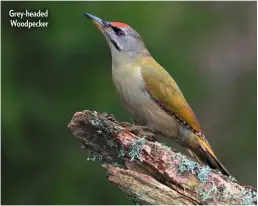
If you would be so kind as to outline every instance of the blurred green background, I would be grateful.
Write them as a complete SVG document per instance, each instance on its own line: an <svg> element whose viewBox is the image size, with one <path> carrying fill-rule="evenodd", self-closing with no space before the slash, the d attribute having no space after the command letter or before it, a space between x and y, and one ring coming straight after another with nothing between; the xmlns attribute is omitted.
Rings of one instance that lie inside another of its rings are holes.
<svg viewBox="0 0 258 206"><path fill-rule="evenodd" d="M103 37L94 25L82 13L88 12L107 20L127 23L140 33L151 53L159 63L167 69L177 82L196 114L204 132L217 155L227 168L241 183L256 186L257 163L256 146L256 107L257 103L256 90L256 2L54 2L1 2L2 28L2 156L2 204L132 204L126 195L117 188L107 182L106 174L99 161L91 162L87 160L87 153L80 148L80 144L73 136L67 127L74 113L86 109L113 113L120 121L131 121L130 115L121 106L112 83L111 74L111 57L109 49ZM11 28L8 13L11 8L17 11L45 9L49 9L49 27L32 29ZM173 148L176 143L170 142Z"/></svg>

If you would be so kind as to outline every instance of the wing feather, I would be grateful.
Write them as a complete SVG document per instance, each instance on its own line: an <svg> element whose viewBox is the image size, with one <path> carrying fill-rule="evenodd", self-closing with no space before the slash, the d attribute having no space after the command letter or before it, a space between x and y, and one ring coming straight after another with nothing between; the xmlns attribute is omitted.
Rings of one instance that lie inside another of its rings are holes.
<svg viewBox="0 0 258 206"><path fill-rule="evenodd" d="M145 66L142 70L142 76L145 82L145 90L156 102L160 106L169 113L177 118L179 118L184 124L188 126L197 133L201 133L201 129L196 117L191 108L185 99L182 93L176 83L173 79L159 64L151 62L145 62Z"/></svg>

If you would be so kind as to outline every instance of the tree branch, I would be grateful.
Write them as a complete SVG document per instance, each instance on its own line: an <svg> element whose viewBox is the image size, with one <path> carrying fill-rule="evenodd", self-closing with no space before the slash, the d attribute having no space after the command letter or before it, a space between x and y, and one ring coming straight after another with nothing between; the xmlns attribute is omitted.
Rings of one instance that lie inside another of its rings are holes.
<svg viewBox="0 0 258 206"><path fill-rule="evenodd" d="M120 188L136 202L142 204L204 204L257 204L257 193L255 188L239 184L233 177L223 176L218 170L212 170L207 166L201 166L196 162L182 154L174 151L158 142L152 141L150 137L144 136L139 130L133 133L126 130L123 123L117 122L113 116L85 110L85 111L75 113L68 127L72 130L73 134L90 153L89 159L100 159L104 162L103 167L108 171L108 180L112 183Z"/></svg>

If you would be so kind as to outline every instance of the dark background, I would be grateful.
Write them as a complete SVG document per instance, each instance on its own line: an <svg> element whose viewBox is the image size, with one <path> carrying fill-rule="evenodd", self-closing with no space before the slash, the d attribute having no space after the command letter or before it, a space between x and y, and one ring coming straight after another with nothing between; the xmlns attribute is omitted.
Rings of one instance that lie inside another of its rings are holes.
<svg viewBox="0 0 258 206"><path fill-rule="evenodd" d="M2 2L2 8L2 148L1 152L2 158L2 204L130 204L124 193L107 182L106 174L99 161L87 161L88 154L80 148L80 144L72 135L67 126L75 112L87 109L103 112L112 112L120 121L131 121L130 115L126 113L120 103L113 86L111 76L111 58L109 49L103 37L97 29L82 13L87 12L111 21L118 21L127 23L140 33L151 53L159 63L167 69L177 82L196 114L204 132L218 157L241 183L256 186L257 161L256 156L256 99L256 44L256 2L109 2ZM10 9L21 11L27 9L31 11L49 9L49 27L32 29L11 28L8 13ZM173 148L176 143L170 142Z"/></svg>

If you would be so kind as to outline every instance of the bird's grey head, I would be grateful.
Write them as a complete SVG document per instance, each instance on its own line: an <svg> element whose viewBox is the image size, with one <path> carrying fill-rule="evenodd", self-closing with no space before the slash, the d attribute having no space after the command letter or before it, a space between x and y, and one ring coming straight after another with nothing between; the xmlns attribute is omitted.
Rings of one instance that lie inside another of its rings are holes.
<svg viewBox="0 0 258 206"><path fill-rule="evenodd" d="M135 58L136 57L140 54L147 54L148 52L145 47L144 43L138 33L128 25L123 23L117 22L111 22L103 20L97 17L87 13L84 13L87 17L91 19L93 22L99 29L104 35L109 45L112 55L112 57L117 56L127 56L131 58Z"/></svg>

